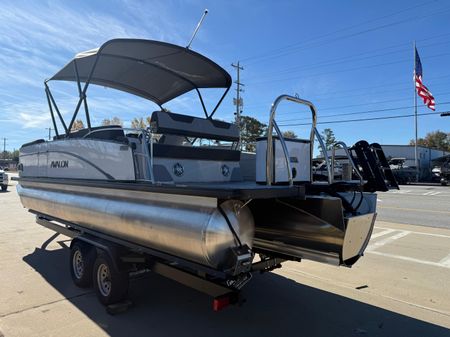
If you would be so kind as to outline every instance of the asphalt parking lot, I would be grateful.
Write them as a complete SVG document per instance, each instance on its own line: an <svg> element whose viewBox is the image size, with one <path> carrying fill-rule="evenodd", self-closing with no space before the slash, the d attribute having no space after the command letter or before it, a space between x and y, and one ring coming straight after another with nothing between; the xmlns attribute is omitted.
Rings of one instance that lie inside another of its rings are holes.
<svg viewBox="0 0 450 337"><path fill-rule="evenodd" d="M212 311L209 297L156 275L150 274L131 283L129 296L134 305L128 311L112 317L97 300L92 290L82 290L72 285L68 267L68 240L60 235L50 242L54 233L35 224L33 215L22 208L12 182L8 192L0 194L1 217L0 223L0 336L149 336L392 336L450 336L450 230L443 227L418 226L422 220L416 215L411 217L416 225L391 221L389 213L380 208L381 213L365 256L352 269L338 268L308 261L284 263L284 268L255 277L243 291L247 301L242 307L231 307L219 312ZM396 200L396 191L378 195L384 207L410 208L402 204L392 206L391 199ZM438 221L450 222L447 213L436 213Z"/></svg>
<svg viewBox="0 0 450 337"><path fill-rule="evenodd" d="M378 220L407 224L412 224L431 227L440 227L450 229L450 186L443 186L437 184L433 185L401 185L401 190L392 190L386 193L380 193L378 196Z"/></svg>

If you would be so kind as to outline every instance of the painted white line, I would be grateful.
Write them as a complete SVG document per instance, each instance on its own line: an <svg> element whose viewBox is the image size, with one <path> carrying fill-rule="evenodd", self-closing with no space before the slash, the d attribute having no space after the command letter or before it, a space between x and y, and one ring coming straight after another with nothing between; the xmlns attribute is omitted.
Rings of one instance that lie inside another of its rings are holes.
<svg viewBox="0 0 450 337"><path fill-rule="evenodd" d="M371 240L387 234L394 232L396 230L390 229L386 229L382 231L377 233L373 233L371 236Z"/></svg>
<svg viewBox="0 0 450 337"><path fill-rule="evenodd" d="M424 235L429 236L435 237L448 238L450 239L450 236L446 235L439 234L429 233L414 231L408 231L412 234ZM390 228L384 227L380 227L376 226L375 228L380 229L392 229Z"/></svg>
<svg viewBox="0 0 450 337"><path fill-rule="evenodd" d="M412 193L406 193L399 191L392 191L384 193L383 192L383 196L387 196L395 194L408 194L408 196L424 196L424 194ZM439 196L440 198L445 197L445 198L450 196L450 194L443 192L439 192L438 191L439 195L435 194L428 194L428 196ZM435 193L437 192L432 192Z"/></svg>
<svg viewBox="0 0 450 337"><path fill-rule="evenodd" d="M366 252L370 252L375 250L376 249L381 247L394 241L406 236L406 235L410 234L410 231L401 231L401 232L395 235L391 236L379 241L377 241L371 244L367 247Z"/></svg>
<svg viewBox="0 0 450 337"><path fill-rule="evenodd" d="M426 195L431 195L436 192L432 191L431 191L429 192L428 192L421 194L425 196Z"/></svg>
<svg viewBox="0 0 450 337"><path fill-rule="evenodd" d="M403 260L416 263L428 265L438 267L445 268L449 268L450 270L450 264L448 265L445 264L440 262L435 262L417 259L405 256L398 255L386 253L375 251L368 251L366 250L367 253L388 257Z"/></svg>
<svg viewBox="0 0 450 337"><path fill-rule="evenodd" d="M434 192L429 195L431 195L435 196L441 193L442 192Z"/></svg>
<svg viewBox="0 0 450 337"><path fill-rule="evenodd" d="M443 259L439 261L439 265L440 264L446 267L450 268L450 254L444 258Z"/></svg>

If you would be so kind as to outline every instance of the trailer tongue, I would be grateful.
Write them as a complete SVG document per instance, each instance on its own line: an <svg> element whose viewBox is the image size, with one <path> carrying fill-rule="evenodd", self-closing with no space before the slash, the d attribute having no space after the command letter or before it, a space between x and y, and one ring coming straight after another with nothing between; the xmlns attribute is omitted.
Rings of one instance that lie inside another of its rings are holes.
<svg viewBox="0 0 450 337"><path fill-rule="evenodd" d="M73 60L49 80L77 81L80 98L70 121L66 124L52 95L48 80L45 84L52 121L57 134L52 141L39 140L23 145L20 150L19 181L17 188L22 204L36 215L39 224L73 238L71 246L71 276L79 287L94 285L100 300L105 304L116 303L125 297L130 275L150 270L207 293L214 297L214 309L218 310L237 301L239 292L255 271L267 271L281 267L282 261L307 259L339 266L351 266L362 256L370 238L376 215L376 192L398 187L380 146L361 141L349 148L342 142L335 143L330 157L316 128L316 109L311 102L287 95L279 96L272 104L267 135L256 142L256 154L241 154L239 129L236 125L213 119L214 114L231 86L231 77L225 70L207 58L186 48L155 41L128 39L110 40L97 49L78 54ZM92 127L86 95L90 83L125 91L153 101L161 108L152 114L150 127L146 129L128 129L120 126ZM277 107L282 100L309 107L312 117L311 133L304 139L285 139L280 131L275 118ZM197 91L206 118L169 112L162 106L167 102L191 90ZM327 181L314 181L312 158L316 138L325 156ZM338 146L343 149L349 170L349 179L336 181L333 173L336 161L335 150ZM224 93L212 112L206 111L200 88L224 88ZM73 132L72 127L81 107L85 110L87 128Z"/></svg>

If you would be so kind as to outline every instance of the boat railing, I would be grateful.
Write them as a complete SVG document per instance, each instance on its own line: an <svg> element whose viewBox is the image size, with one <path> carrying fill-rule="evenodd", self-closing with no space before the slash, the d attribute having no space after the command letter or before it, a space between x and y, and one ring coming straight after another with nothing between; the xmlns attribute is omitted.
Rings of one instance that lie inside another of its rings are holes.
<svg viewBox="0 0 450 337"><path fill-rule="evenodd" d="M147 175L150 179L142 178L135 179L137 180L152 181L150 182L155 183L153 171L153 134L149 130L141 128L126 128L118 126L116 127L105 126L91 130L81 138L86 139L94 133L101 132L107 130L120 130L124 132L124 137L127 133L137 133L142 135L141 139L145 146L143 146L143 152L133 151L133 155L137 163L141 162L137 159L140 157L144 158L145 166L147 170Z"/></svg>
<svg viewBox="0 0 450 337"><path fill-rule="evenodd" d="M293 185L292 169L291 169L289 153L283 136L275 119L276 110L280 102L285 100L308 106L310 108L312 115L312 125L310 135L310 164L312 161L314 146L314 137L316 136L324 154L325 154L325 158L329 177L331 176L331 167L324 143L316 127L317 121L317 115L315 106L309 101L296 97L288 95L281 95L275 99L271 107L270 116L268 127L267 139L266 162L266 184L271 186L273 179L273 142L273 128L276 131L282 147L287 169L289 185ZM312 169L310 178L312 182L313 174Z"/></svg>
<svg viewBox="0 0 450 337"><path fill-rule="evenodd" d="M334 182L335 156L336 158L336 148L340 146L344 151L346 155L346 156L350 163L354 172L358 175L360 182L361 186L362 185L364 184L363 178L354 161L346 144L342 141L338 141L333 144L332 147L331 166L331 170L332 174L330 174L330 171L328 176L330 184ZM324 157L328 158L328 154Z"/></svg>

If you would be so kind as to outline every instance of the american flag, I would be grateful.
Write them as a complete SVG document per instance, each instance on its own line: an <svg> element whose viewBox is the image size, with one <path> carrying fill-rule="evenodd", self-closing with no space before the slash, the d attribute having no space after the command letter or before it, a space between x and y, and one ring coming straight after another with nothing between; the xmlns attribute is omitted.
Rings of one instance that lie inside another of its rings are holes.
<svg viewBox="0 0 450 337"><path fill-rule="evenodd" d="M417 51L417 49L415 49L415 67L414 76L415 84L418 96L420 96L423 100L424 104L428 106L431 110L435 111L435 102L434 98L432 94L428 89L422 82L422 66L419 55Z"/></svg>

